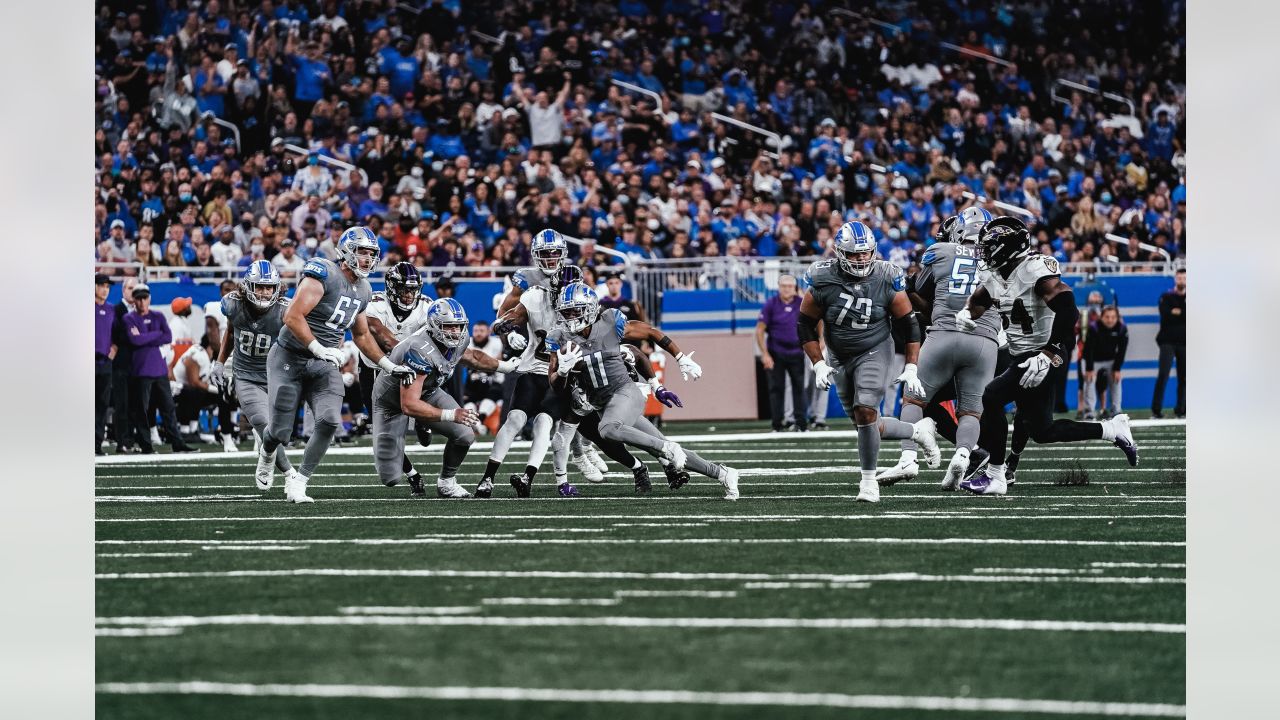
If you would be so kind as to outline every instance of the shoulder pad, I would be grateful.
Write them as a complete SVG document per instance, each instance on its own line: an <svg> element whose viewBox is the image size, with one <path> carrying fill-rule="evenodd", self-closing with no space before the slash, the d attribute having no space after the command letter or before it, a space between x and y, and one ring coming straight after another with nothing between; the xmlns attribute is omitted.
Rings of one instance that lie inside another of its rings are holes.
<svg viewBox="0 0 1280 720"><path fill-rule="evenodd" d="M419 373L428 373L432 370L432 366L429 361L425 358L415 349L409 349L404 358L404 363Z"/></svg>
<svg viewBox="0 0 1280 720"><path fill-rule="evenodd" d="M615 329L617 337L620 341L624 337L627 321L624 315L619 311L615 309L613 311L615 318L614 316Z"/></svg>
<svg viewBox="0 0 1280 720"><path fill-rule="evenodd" d="M818 280L828 275L835 261L831 259L814 262L806 271L804 278L811 285Z"/></svg>
<svg viewBox="0 0 1280 720"><path fill-rule="evenodd" d="M529 289L530 283L525 269L520 269L513 274L511 279L513 286L520 288L523 291Z"/></svg>
<svg viewBox="0 0 1280 720"><path fill-rule="evenodd" d="M328 264L322 259L316 258L307 261L303 268L302 272L304 276L310 276L322 281L328 278L329 272Z"/></svg>
<svg viewBox="0 0 1280 720"><path fill-rule="evenodd" d="M903 291L906 287L906 279L904 271L899 267L895 265L888 265L887 271L887 275L894 291Z"/></svg>
<svg viewBox="0 0 1280 720"><path fill-rule="evenodd" d="M235 291L223 297L220 303L220 310L224 316L230 316L233 312L240 299L238 291Z"/></svg>
<svg viewBox="0 0 1280 720"><path fill-rule="evenodd" d="M1039 254L1035 254L1028 257L1021 266L1020 270L1025 273L1030 279L1037 280L1043 277L1054 276L1060 275L1060 265L1055 257Z"/></svg>

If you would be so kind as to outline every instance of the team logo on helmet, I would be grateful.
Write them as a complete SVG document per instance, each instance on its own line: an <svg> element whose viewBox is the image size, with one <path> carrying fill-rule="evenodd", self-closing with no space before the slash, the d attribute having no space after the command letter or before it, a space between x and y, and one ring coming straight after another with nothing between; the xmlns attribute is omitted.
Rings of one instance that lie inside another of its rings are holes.
<svg viewBox="0 0 1280 720"><path fill-rule="evenodd" d="M847 273L855 277L865 277L870 274L876 254L876 242L871 230L861 221L850 221L841 226L833 241L834 250L839 266Z"/></svg>
<svg viewBox="0 0 1280 720"><path fill-rule="evenodd" d="M462 345L467 337L469 324L465 310L459 302L452 298L442 298L432 302L427 311L427 320L426 327L428 332L435 341L443 347L456 348Z"/></svg>
<svg viewBox="0 0 1280 720"><path fill-rule="evenodd" d="M240 289L245 298L255 306L261 309L266 309L278 301L282 293L283 287L279 271L267 260L258 260L250 264L240 282Z"/></svg>
<svg viewBox="0 0 1280 720"><path fill-rule="evenodd" d="M380 254L380 248L376 235L366 226L356 226L345 231L340 237L337 244L337 253L340 259L359 278L366 278L376 265Z"/></svg>

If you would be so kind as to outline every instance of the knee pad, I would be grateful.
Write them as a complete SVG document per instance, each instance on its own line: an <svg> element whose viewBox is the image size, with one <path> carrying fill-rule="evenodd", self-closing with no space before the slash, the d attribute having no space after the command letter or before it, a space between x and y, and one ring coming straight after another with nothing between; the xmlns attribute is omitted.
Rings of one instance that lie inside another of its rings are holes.
<svg viewBox="0 0 1280 720"><path fill-rule="evenodd" d="M855 405L854 410L854 420L857 425L870 425L879 422L879 414L876 409L868 406L859 405Z"/></svg>
<svg viewBox="0 0 1280 720"><path fill-rule="evenodd" d="M513 409L508 413L506 422L503 427L510 425L513 432L518 433L523 429L527 421L527 415L523 410Z"/></svg>
<svg viewBox="0 0 1280 720"><path fill-rule="evenodd" d="M533 423L533 431L535 434L542 433L550 433L553 425L553 419L548 415L544 413L536 416Z"/></svg>

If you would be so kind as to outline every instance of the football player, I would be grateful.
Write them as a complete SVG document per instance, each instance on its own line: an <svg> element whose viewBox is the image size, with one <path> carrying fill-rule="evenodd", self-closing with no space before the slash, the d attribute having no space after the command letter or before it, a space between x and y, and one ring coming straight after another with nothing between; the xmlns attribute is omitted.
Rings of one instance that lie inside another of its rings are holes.
<svg viewBox="0 0 1280 720"><path fill-rule="evenodd" d="M922 393L916 366L920 345L920 329L905 291L905 279L902 270L885 261L876 259L876 242L869 228L858 220L843 224L833 240L836 259L815 262L806 273L807 289L801 304L797 330L803 349L814 365L815 382L824 390L834 384L843 407L858 429L858 447L861 471L857 501L879 502L879 486L875 477L881 439L911 439L923 446L928 466L935 467L940 463L940 452L933 435L933 420L926 419L914 424L890 417L880 417L877 409L882 401L888 369L894 351L890 322L898 322L906 341L904 370L897 378L912 394ZM818 340L818 322L822 322L829 364L823 357Z"/></svg>
<svg viewBox="0 0 1280 720"><path fill-rule="evenodd" d="M549 363L549 380L562 388L573 373L581 373L579 380L590 404L600 412L599 431L604 438L644 449L664 459L677 471L688 469L719 481L725 489L724 499L735 500L739 497L738 470L709 462L666 438L643 417L645 399L629 374L621 347L624 341L648 340L675 356L683 378L697 380L702 374L702 369L692 358L692 353L684 354L672 339L644 322L627 320L617 309L600 310L597 293L583 283L574 281L560 291L556 307L559 322L547 339L548 348L554 352ZM553 442L557 458L564 458L581 417L574 412L563 417ZM556 477L557 485L567 485L567 476ZM564 468L563 461L557 461L557 468Z"/></svg>
<svg viewBox="0 0 1280 720"><path fill-rule="evenodd" d="M916 307L931 310L931 328L920 350L918 376L922 392L905 391L900 420L914 424L924 419L926 407L941 390L954 383L956 395L956 450L946 470L940 489L953 491L968 470L971 451L978 442L983 391L995 373L1001 324L999 316L994 313L984 316L974 332L965 332L956 327L955 313L963 308L977 285L978 265L976 246L980 231L991 219L990 213L976 206L965 209L959 219L943 226L949 232L925 252L920 262L921 270L908 280L908 294L916 297ZM878 476L879 484L886 485L918 476L915 442L904 439L902 454L896 466Z"/></svg>
<svg viewBox="0 0 1280 720"><path fill-rule="evenodd" d="M366 311L370 333L382 351L387 354L400 342L426 325L426 316L431 300L422 294L423 282L418 269L409 262L400 262L388 269L384 276L386 287L385 293L374 293ZM376 364L365 353L360 353L359 382L361 396L365 407L372 411L373 388L377 372ZM423 484L421 476L406 455L403 464L411 486ZM415 424L420 443L425 446L430 444L430 430L428 426ZM359 417L355 424L361 425Z"/></svg>
<svg viewBox="0 0 1280 720"><path fill-rule="evenodd" d="M1015 401L1029 437L1040 444L1058 443L1101 438L1119 447L1132 467L1138 463L1138 449L1130 431L1128 415L1121 414L1100 423L1053 419L1052 387L1044 382L1050 370L1068 358L1079 313L1070 287L1061 281L1056 258L1033 253L1030 234L1024 222L1014 217L1000 217L985 225L978 239L977 257L981 264L977 288L955 316L956 326L963 331L976 333L990 307L1008 319L1010 366L987 385L983 394L983 410L979 443L992 455L986 469L971 479L962 480L959 486L975 494L1002 495L1007 491L1005 472L1007 429L1004 407Z"/></svg>
<svg viewBox="0 0 1280 720"><path fill-rule="evenodd" d="M374 386L373 427L375 463L379 477L387 485L394 485L401 475L405 456L405 437L409 418L425 423L446 438L441 470L437 480L437 496L443 498L467 498L471 495L457 483L456 474L475 438L473 428L478 419L473 411L462 408L442 387L460 364L482 372L511 371L515 360L500 361L471 347L467 316L461 304L451 297L429 303L425 326L395 346L389 356L391 364L408 366L414 373L405 376L391 371L379 373ZM422 497L425 492L420 476L409 480L413 496Z"/></svg>
<svg viewBox="0 0 1280 720"><path fill-rule="evenodd" d="M255 437L255 450L259 450L268 430L271 415L268 394L267 357L284 325L284 316L291 301L283 295L283 286L278 270L269 261L259 260L249 264L239 284L239 288L223 296L219 306L220 313L226 324L216 359L210 370L210 380L224 394L227 386L234 383L234 392L242 414L247 418ZM282 446L275 450L274 467L287 474L293 469ZM269 490L273 481L273 475L257 475L256 480L259 490ZM225 364L229 356L232 360L230 378Z"/></svg>
<svg viewBox="0 0 1280 720"><path fill-rule="evenodd" d="M275 450L290 440L298 408L304 399L315 410L315 428L305 448L301 468L286 473L285 494L287 502L313 503L305 489L341 422L341 407L344 391L340 370L346 360L341 347L347 329L361 352L397 381L412 382L416 372L387 358L369 331L365 311L373 294L366 278L378 262L379 246L376 235L367 227L357 226L344 231L337 244L338 262L315 256L304 265L295 296L286 310L278 341L268 352L268 378L271 415L269 430L260 449L256 473L259 485L271 486Z"/></svg>

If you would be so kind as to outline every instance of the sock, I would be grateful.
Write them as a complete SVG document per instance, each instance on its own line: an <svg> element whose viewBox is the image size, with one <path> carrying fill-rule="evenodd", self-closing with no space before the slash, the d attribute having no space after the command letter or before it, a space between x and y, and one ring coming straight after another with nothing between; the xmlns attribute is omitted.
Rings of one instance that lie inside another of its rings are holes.
<svg viewBox="0 0 1280 720"><path fill-rule="evenodd" d="M875 482L875 471L861 470L861 478L862 482Z"/></svg>
<svg viewBox="0 0 1280 720"><path fill-rule="evenodd" d="M531 483L538 471L538 468L532 465L527 465L525 469L525 476Z"/></svg>
<svg viewBox="0 0 1280 720"><path fill-rule="evenodd" d="M980 433L980 424L978 418L971 415L962 415L959 420L956 436L956 446L970 449L976 446Z"/></svg>
<svg viewBox="0 0 1280 720"><path fill-rule="evenodd" d="M483 478L493 481L496 477L498 471L501 465L501 462L490 458L487 463Z"/></svg>
<svg viewBox="0 0 1280 720"><path fill-rule="evenodd" d="M1112 420L1108 419L1100 423L1102 427L1102 439L1109 441L1114 441L1116 437L1116 433L1115 426Z"/></svg>
<svg viewBox="0 0 1280 720"><path fill-rule="evenodd" d="M986 472L989 478L1003 482L1005 481L1005 475L1006 467L1003 463L999 465L989 465Z"/></svg>
<svg viewBox="0 0 1280 720"><path fill-rule="evenodd" d="M924 418L924 408L918 405L905 402L900 413L900 418L902 422L914 424ZM913 460L916 447L916 443L909 437L901 441L901 445L905 457L907 451L912 451Z"/></svg>
<svg viewBox="0 0 1280 720"><path fill-rule="evenodd" d="M876 469L881 437L877 424L857 425L858 439L858 446L861 471L870 472L874 475Z"/></svg>
<svg viewBox="0 0 1280 720"><path fill-rule="evenodd" d="M637 458L634 464L631 469L634 471L639 469L643 467L643 463Z"/></svg>
<svg viewBox="0 0 1280 720"><path fill-rule="evenodd" d="M568 475L557 475L555 479L557 486L561 486L568 483Z"/></svg>
<svg viewBox="0 0 1280 720"><path fill-rule="evenodd" d="M914 427L913 425L891 417L882 417L879 421L879 435L885 439L911 439L914 433ZM860 431L862 426L859 426Z"/></svg>

